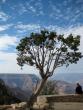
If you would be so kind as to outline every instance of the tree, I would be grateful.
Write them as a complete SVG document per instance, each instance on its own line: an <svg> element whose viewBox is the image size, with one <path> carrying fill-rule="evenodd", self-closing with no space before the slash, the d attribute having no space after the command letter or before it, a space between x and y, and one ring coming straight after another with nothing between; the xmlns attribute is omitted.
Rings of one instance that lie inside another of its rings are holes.
<svg viewBox="0 0 83 110"><path fill-rule="evenodd" d="M40 93L40 92L42 89L48 78L52 76L55 72L54 72L56 68L60 67L64 65L69 66L69 64L77 63L82 56L81 52L79 52L80 39L80 35L74 36L71 34L66 37L63 35L59 35L55 32L50 32L46 30L43 30L39 33L30 33L32 34L28 37L25 37L20 40L20 42L16 48L18 52L18 56L17 58L18 66L19 64L22 68L24 65L24 64L32 66L35 66L39 71L39 73L41 77L41 82L40 84L35 91L31 98L31 103L32 101L32 100L36 98Z"/></svg>

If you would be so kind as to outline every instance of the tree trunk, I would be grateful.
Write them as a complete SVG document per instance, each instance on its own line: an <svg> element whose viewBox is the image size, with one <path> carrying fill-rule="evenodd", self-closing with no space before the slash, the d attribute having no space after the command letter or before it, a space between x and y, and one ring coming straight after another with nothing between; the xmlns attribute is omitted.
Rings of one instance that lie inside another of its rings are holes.
<svg viewBox="0 0 83 110"><path fill-rule="evenodd" d="M37 97L40 93L44 86L47 80L47 77L45 77L45 78L41 80L41 82L37 88L35 92L35 94L34 92L30 98L29 103L29 107L33 107L32 106L37 99Z"/></svg>

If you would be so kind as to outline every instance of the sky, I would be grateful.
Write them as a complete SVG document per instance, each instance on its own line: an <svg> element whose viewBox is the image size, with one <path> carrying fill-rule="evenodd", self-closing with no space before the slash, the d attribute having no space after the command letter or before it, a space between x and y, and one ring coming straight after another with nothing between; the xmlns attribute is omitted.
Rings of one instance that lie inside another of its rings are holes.
<svg viewBox="0 0 83 110"><path fill-rule="evenodd" d="M0 73L36 73L37 75L38 71L34 68L29 66L24 66L23 70L21 70L19 66L17 64L16 57L17 59L17 54L16 47L19 42L20 39L26 36L30 36L28 35L32 32L39 32L40 30L45 28L46 29L50 30L55 31L60 34L64 34L67 35L71 33L75 35L80 35L81 37L81 41L80 50L83 54L83 0L0 0ZM62 67L56 70L55 72L58 73L62 73L60 72L67 73L83 73L83 59L82 59L76 64L70 65L68 68Z"/></svg>

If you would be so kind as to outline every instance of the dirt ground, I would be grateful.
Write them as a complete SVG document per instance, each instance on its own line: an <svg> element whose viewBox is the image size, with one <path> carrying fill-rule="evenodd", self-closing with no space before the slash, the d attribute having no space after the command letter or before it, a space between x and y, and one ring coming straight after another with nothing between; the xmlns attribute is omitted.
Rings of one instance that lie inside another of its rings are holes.
<svg viewBox="0 0 83 110"><path fill-rule="evenodd" d="M72 102L57 102L53 104L53 108L55 108L52 110L83 110L83 103L78 103L74 102L76 103Z"/></svg>

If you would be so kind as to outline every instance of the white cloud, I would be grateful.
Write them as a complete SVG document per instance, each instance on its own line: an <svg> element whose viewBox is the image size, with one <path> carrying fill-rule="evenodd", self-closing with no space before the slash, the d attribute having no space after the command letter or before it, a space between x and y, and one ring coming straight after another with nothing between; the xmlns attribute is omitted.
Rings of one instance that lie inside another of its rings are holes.
<svg viewBox="0 0 83 110"><path fill-rule="evenodd" d="M65 34L63 35L67 36L72 33L72 34L76 35L80 35L81 37L81 39L80 42L81 40L80 45L80 51L83 52L83 26L78 25L78 26L73 27L72 24L70 27L66 28L62 28L55 25L48 25L50 26L46 26L46 29L50 30L55 31L60 34Z"/></svg>
<svg viewBox="0 0 83 110"><path fill-rule="evenodd" d="M63 73L61 74L66 73L68 74L73 73L79 73L77 74L82 73L83 73L83 58L81 59L80 60L77 64L70 64L69 67L66 68L65 66L58 68L54 71L57 73Z"/></svg>
<svg viewBox="0 0 83 110"><path fill-rule="evenodd" d="M1 11L0 12L0 21L7 21L9 18L9 16L5 13Z"/></svg>
<svg viewBox="0 0 83 110"><path fill-rule="evenodd" d="M36 69L30 66L25 66L22 71L21 68L17 65L17 61L16 60L17 56L16 53L12 53L0 52L0 61L3 61L1 62L0 63L0 73L30 73L28 74L32 73L33 75L34 72L38 73L38 71ZM33 70L35 69L35 71Z"/></svg>
<svg viewBox="0 0 83 110"><path fill-rule="evenodd" d="M83 8L82 3L83 1L81 0L80 1L81 1L80 4L77 5L80 5L80 9L78 6L71 7L73 6L69 4L73 3L72 2L72 0L65 0L60 2L62 3L56 3L56 0L55 3L51 0L49 0L49 5L48 5L50 10L48 15L46 16L48 16L56 22L57 19L58 23L59 24L63 24L64 21L64 25L66 22L68 26L69 25L73 24L77 22L79 22L80 18L83 18ZM76 0L75 2L76 4L76 1L79 1L79 0ZM63 8L64 7L66 8Z"/></svg>
<svg viewBox="0 0 83 110"><path fill-rule="evenodd" d="M79 4L83 4L83 1L81 0L76 0L76 3Z"/></svg>
<svg viewBox="0 0 83 110"><path fill-rule="evenodd" d="M23 4L19 4L19 8L18 13L21 15L28 11L25 5Z"/></svg>
<svg viewBox="0 0 83 110"><path fill-rule="evenodd" d="M36 13L36 9L32 6L27 7L30 8L28 9L34 13Z"/></svg>
<svg viewBox="0 0 83 110"><path fill-rule="evenodd" d="M1 36L0 34L0 50L5 50L9 48L11 46L16 46L18 40L17 37L6 35L2 36L4 35Z"/></svg>
<svg viewBox="0 0 83 110"><path fill-rule="evenodd" d="M16 26L14 27L16 28L18 32L22 32L31 31L35 31L40 29L42 27L38 24L26 24L26 25L21 23Z"/></svg>
<svg viewBox="0 0 83 110"><path fill-rule="evenodd" d="M4 25L0 25L0 32L3 31L7 30L8 29L13 25L11 24L8 24Z"/></svg>
<svg viewBox="0 0 83 110"><path fill-rule="evenodd" d="M5 1L7 0L2 0L3 3L7 2Z"/></svg>
<svg viewBox="0 0 83 110"><path fill-rule="evenodd" d="M34 73L34 68L29 66L26 67L25 65L22 71L21 69L17 64L16 57L17 59L17 53L13 53L13 51L9 52L2 51L5 50L12 46L16 46L18 41L18 38L13 36L6 35L2 36L0 34L0 73Z"/></svg>
<svg viewBox="0 0 83 110"><path fill-rule="evenodd" d="M34 1L36 0L31 0L27 2L26 0L25 7L27 10L27 12L33 14L35 16L45 15L44 14L42 2L41 0L37 0L37 2Z"/></svg>

